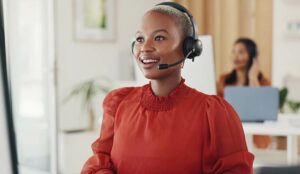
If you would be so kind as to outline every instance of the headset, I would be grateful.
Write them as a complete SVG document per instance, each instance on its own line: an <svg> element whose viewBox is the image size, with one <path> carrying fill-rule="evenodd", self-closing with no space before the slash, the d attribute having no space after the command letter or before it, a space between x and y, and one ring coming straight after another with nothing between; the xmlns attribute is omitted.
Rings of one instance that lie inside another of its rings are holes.
<svg viewBox="0 0 300 174"><path fill-rule="evenodd" d="M192 15L186 8L179 4L174 2L163 2L156 5L154 6L169 6L178 10L183 13L187 15L192 25L193 32L193 36L187 36L184 40L183 44L183 48L184 60L187 58L192 59L193 62L194 60L194 58L201 55L202 51L202 43L198 38L196 31L195 23ZM132 44L132 52L133 52L135 44L135 41L133 41ZM161 68L164 69L166 68Z"/></svg>

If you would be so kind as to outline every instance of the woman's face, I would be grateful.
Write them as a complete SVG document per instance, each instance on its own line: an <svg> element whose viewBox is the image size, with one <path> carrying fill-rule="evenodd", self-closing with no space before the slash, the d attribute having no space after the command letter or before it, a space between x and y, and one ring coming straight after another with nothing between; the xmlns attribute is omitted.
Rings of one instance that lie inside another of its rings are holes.
<svg viewBox="0 0 300 174"><path fill-rule="evenodd" d="M232 53L233 62L234 66L234 69L243 70L247 68L247 66L249 59L249 55L245 45L241 43L236 43L233 48Z"/></svg>
<svg viewBox="0 0 300 174"><path fill-rule="evenodd" d="M169 15L157 12L152 11L145 14L142 21L140 28L137 32L135 38L136 38L135 45L133 49L134 55L136 59L138 65L145 77L149 79L160 79L165 78L171 75L180 75L181 65L174 66L167 69L161 70L157 69L159 64L170 64L178 61L183 58L182 44L183 40L183 33L179 26L175 22L174 17Z"/></svg>

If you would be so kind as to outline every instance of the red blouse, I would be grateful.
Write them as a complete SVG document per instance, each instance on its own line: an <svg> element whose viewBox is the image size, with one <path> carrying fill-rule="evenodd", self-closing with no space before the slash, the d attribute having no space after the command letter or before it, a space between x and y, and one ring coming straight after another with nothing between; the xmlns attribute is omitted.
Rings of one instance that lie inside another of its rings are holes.
<svg viewBox="0 0 300 174"><path fill-rule="evenodd" d="M248 152L241 123L234 109L225 101L221 98L216 96L210 96L202 93L185 85L183 79L180 84L173 90L169 96L163 97L154 96L150 84L140 87L130 87L118 89L113 91L108 94L103 103L104 113L100 136L92 145L94 155L88 159L83 168L81 174L182 174L251 174L254 156Z"/></svg>

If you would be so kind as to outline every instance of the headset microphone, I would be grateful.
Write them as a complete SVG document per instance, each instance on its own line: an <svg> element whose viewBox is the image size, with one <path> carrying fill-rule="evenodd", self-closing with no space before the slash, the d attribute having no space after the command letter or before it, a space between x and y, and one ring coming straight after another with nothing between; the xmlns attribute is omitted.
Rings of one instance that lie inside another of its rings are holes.
<svg viewBox="0 0 300 174"><path fill-rule="evenodd" d="M188 57L191 53L193 53L194 50L191 50L184 58L177 62L170 64L159 64L158 67L159 70L166 69L173 66L177 65L185 61L186 57L187 59Z"/></svg>

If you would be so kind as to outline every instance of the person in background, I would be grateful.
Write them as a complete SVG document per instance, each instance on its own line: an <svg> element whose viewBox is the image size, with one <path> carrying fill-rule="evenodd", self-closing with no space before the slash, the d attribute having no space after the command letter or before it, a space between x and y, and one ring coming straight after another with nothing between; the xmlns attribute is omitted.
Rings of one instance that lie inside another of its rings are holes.
<svg viewBox="0 0 300 174"><path fill-rule="evenodd" d="M227 73L221 75L217 83L217 95L223 97L224 97L224 88L227 86L248 86L252 87L265 86L270 86L271 84L269 80L260 72L258 62L258 51L256 43L252 40L248 38L238 38L235 42L233 46L232 53L232 57L233 69L231 72ZM254 143L257 148L266 148L270 145L272 140L270 136L262 136L254 135Z"/></svg>
<svg viewBox="0 0 300 174"><path fill-rule="evenodd" d="M100 136L92 145L94 154L84 164L81 174L223 174L227 173L236 174L249 174L253 172L253 162L254 156L248 151L242 126L238 116L230 104L220 97L207 95L186 85L185 80L181 75L181 71L184 66L183 62L187 57L191 59L200 55L202 48L193 24L192 16L183 6L172 2L165 2L157 5L148 11L143 17L141 25L136 33L136 39L132 45L132 49L136 62L144 76L151 82L141 87L126 87L114 90L107 95L103 103L104 113ZM163 64L164 69L158 68Z"/></svg>
<svg viewBox="0 0 300 174"><path fill-rule="evenodd" d="M223 97L224 97L224 88L227 86L249 86L253 87L262 86L270 86L271 84L269 80L263 76L263 74L259 71L258 60L258 50L255 42L248 38L240 38L235 41L232 52L232 57L233 69L230 73L226 73L220 76L217 85L217 95Z"/></svg>

